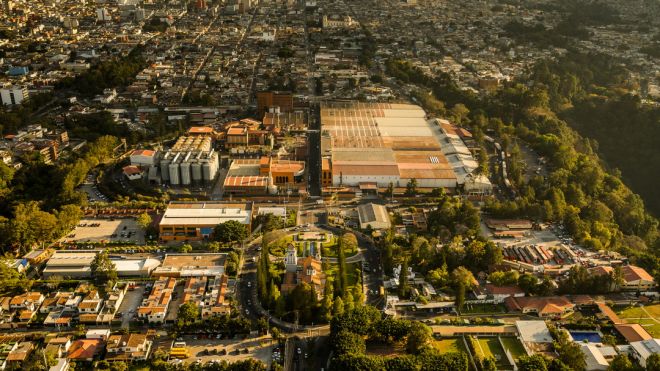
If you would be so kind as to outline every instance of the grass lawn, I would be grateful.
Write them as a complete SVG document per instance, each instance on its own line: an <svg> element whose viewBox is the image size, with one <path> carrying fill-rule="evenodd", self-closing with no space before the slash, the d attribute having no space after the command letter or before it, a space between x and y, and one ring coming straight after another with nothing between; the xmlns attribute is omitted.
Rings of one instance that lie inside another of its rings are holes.
<svg viewBox="0 0 660 371"><path fill-rule="evenodd" d="M478 314L501 313L505 313L507 308L502 304L466 304L461 312L463 314Z"/></svg>
<svg viewBox="0 0 660 371"><path fill-rule="evenodd" d="M293 241L293 235L288 235L270 244L270 253L273 255L280 257L284 256L288 245L290 243Z"/></svg>
<svg viewBox="0 0 660 371"><path fill-rule="evenodd" d="M465 346L461 338L446 338L448 339L434 340L432 345L442 353L456 352L461 353L466 353Z"/></svg>
<svg viewBox="0 0 660 371"><path fill-rule="evenodd" d="M479 348L475 350L484 358L493 357L496 361L496 363L499 367L510 366L508 362L505 354L503 349L499 343L497 337L485 337L483 338L477 338L478 347Z"/></svg>
<svg viewBox="0 0 660 371"><path fill-rule="evenodd" d="M516 361L522 356L527 355L523 346L519 340L513 337L501 337L501 340L504 346L511 354Z"/></svg>
<svg viewBox="0 0 660 371"><path fill-rule="evenodd" d="M656 304L651 306L639 307L629 307L617 310L617 314L628 323L638 323L651 335L655 338L660 337L660 304Z"/></svg>

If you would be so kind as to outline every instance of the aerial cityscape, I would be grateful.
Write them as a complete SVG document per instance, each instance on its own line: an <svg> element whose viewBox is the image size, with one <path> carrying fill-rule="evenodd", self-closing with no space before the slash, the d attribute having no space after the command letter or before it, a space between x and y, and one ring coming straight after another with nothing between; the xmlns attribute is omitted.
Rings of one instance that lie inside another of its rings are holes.
<svg viewBox="0 0 660 371"><path fill-rule="evenodd" d="M660 0L0 0L0 370L227 371L454 371L660 371Z"/></svg>

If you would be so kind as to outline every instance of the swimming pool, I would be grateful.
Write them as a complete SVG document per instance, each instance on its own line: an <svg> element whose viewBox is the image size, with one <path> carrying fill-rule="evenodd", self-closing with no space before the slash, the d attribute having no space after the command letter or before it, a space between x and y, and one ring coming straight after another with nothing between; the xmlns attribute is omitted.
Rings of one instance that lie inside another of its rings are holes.
<svg viewBox="0 0 660 371"><path fill-rule="evenodd" d="M601 341L601 337L599 333L594 331L569 331L570 334L574 341L579 342L584 342L585 340L589 342L590 343L600 343Z"/></svg>

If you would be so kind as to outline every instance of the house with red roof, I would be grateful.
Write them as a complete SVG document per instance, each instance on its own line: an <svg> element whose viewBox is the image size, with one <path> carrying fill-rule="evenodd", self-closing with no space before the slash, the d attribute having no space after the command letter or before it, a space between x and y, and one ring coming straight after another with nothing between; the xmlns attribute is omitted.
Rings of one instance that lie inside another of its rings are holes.
<svg viewBox="0 0 660 371"><path fill-rule="evenodd" d="M503 301L508 310L512 312L520 312L524 314L535 314L542 318L559 318L569 313L573 312L575 305L567 298L563 296L541 297L519 297L509 296Z"/></svg>
<svg viewBox="0 0 660 371"><path fill-rule="evenodd" d="M74 361L85 361L89 362L93 361L96 356L100 353L103 347L104 343L101 339L80 339L73 342L69 348L67 355L67 359Z"/></svg>
<svg viewBox="0 0 660 371"><path fill-rule="evenodd" d="M643 268L631 265L626 265L621 267L621 272L623 276L623 282L620 287L622 290L631 291L647 291L653 289L656 285L653 277L645 270ZM610 266L599 266L589 269L589 273L596 275L604 275L614 273L614 268Z"/></svg>

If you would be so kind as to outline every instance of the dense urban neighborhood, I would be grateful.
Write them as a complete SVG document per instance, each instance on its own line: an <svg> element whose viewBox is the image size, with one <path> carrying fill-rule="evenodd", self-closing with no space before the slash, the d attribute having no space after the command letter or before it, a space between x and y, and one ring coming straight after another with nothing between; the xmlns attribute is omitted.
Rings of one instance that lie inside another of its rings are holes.
<svg viewBox="0 0 660 371"><path fill-rule="evenodd" d="M0 0L0 370L198 370L245 371L365 370L660 371L660 198L657 191L660 167L660 3L652 0L215 0Z"/></svg>

